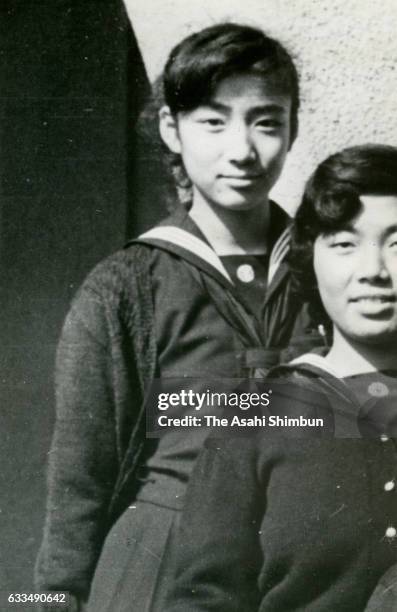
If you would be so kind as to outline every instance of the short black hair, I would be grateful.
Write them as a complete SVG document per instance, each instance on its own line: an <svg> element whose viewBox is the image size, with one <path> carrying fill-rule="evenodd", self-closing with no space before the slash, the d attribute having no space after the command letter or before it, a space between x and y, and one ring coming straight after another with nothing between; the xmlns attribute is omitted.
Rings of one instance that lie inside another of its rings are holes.
<svg viewBox="0 0 397 612"><path fill-rule="evenodd" d="M397 195L397 148L389 145L366 144L347 148L325 159L317 168L307 182L301 204L298 209L293 224L290 264L295 288L302 298L309 301L313 314L319 323L324 323L324 313L318 292L313 266L313 249L316 238L322 234L328 234L341 229L358 214L362 206L360 195Z"/></svg>
<svg viewBox="0 0 397 612"><path fill-rule="evenodd" d="M232 23L222 23L204 29L187 37L171 51L163 73L163 84L165 101L174 115L181 112L187 112L209 102L216 88L222 79L237 73L253 72L270 81L277 89L291 97L291 143L296 136L298 124L299 94L298 74L291 56L277 40L269 37L260 30L249 26Z"/></svg>

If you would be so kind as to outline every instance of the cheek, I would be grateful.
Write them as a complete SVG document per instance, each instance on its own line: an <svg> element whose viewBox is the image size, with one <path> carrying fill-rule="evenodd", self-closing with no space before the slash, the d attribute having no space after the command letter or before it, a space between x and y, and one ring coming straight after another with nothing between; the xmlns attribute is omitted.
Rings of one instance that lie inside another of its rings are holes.
<svg viewBox="0 0 397 612"><path fill-rule="evenodd" d="M397 254L395 255L394 255L389 263L388 268L390 272L393 287L397 290Z"/></svg>
<svg viewBox="0 0 397 612"><path fill-rule="evenodd" d="M325 253L322 249L315 249L313 265L318 288L323 303L326 310L332 312L337 306L339 300L343 300L345 287L348 283L348 278L342 262L333 258L329 253Z"/></svg>
<svg viewBox="0 0 397 612"><path fill-rule="evenodd" d="M325 283L327 275L326 274L326 260L322 251L321 247L318 247L316 243L314 246L313 259L313 266L318 288L321 294Z"/></svg>
<svg viewBox="0 0 397 612"><path fill-rule="evenodd" d="M191 178L195 179L202 180L204 176L208 173L208 168L211 167L211 163L204 157L200 154L200 150L198 146L198 151L194 151L185 149L182 150L182 160L187 171L189 175L192 174Z"/></svg>
<svg viewBox="0 0 397 612"><path fill-rule="evenodd" d="M216 147L213 146L205 139L198 137L195 141L193 145L182 147L182 158L186 167L190 166L199 170L202 169L207 169L207 171L212 168L217 156Z"/></svg>
<svg viewBox="0 0 397 612"><path fill-rule="evenodd" d="M185 126L183 130L182 127L179 132L179 142L181 150L181 155L186 168L189 164L194 167L204 167L213 163L217 149L215 140L209 137L209 134L202 130L191 127L188 130Z"/></svg>
<svg viewBox="0 0 397 612"><path fill-rule="evenodd" d="M268 164L277 167L283 165L288 151L288 143L286 139L279 138L281 139L273 138L275 139L270 139L263 143L257 148L259 149L261 158Z"/></svg>

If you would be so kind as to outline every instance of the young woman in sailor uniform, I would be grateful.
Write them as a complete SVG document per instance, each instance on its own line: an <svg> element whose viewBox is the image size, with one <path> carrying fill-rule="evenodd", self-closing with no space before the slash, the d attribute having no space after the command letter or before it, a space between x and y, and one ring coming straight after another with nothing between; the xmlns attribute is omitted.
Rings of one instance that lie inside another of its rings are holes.
<svg viewBox="0 0 397 612"><path fill-rule="evenodd" d="M175 574L167 604L160 607L168 612L194 612L214 610L221 612L330 612L397 611L397 174L397 149L389 146L372 145L351 147L323 161L310 179L295 220L292 259L295 277L328 331L330 346L323 356L309 353L271 371L267 383L274 390L266 415L321 420L322 427L259 427L254 436L220 439L216 431L206 443L190 481L181 525L174 535Z"/></svg>
<svg viewBox="0 0 397 612"><path fill-rule="evenodd" d="M167 433L156 441L145 438L145 400L154 381L162 388L171 378L194 378L199 387L207 388L210 379L245 376L250 368L276 364L294 336L293 350L302 352L313 340L310 329L301 324L299 300L293 297L285 258L289 245L288 216L267 197L277 179L296 134L299 99L297 73L289 55L279 43L253 28L223 23L190 36L171 52L164 73L165 104L160 112L160 132L165 143L181 160L192 187L192 203L100 264L89 275L75 299L64 327L57 358L57 416L49 466L49 493L44 537L36 568L37 588L68 591L77 610L87 603L87 610L98 612L149 611L170 530L176 513L181 509L187 481L207 432L197 430Z"/></svg>

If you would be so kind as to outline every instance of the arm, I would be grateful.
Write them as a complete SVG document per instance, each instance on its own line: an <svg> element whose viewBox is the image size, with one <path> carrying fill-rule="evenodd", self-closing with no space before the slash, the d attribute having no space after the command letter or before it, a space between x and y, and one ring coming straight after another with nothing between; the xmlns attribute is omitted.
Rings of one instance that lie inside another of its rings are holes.
<svg viewBox="0 0 397 612"><path fill-rule="evenodd" d="M75 301L65 323L57 354L56 377L56 420L49 461L47 513L43 540L36 566L36 585L39 590L65 590L81 600L87 599L91 579L106 532L105 520L107 507L118 470L115 434L112 380L109 360L110 354L106 313L100 296L86 284Z"/></svg>
<svg viewBox="0 0 397 612"><path fill-rule="evenodd" d="M257 582L262 562L262 556L258 534L264 509L264 492L257 478L255 443L254 438L211 440L200 456L189 485L186 502L180 525L175 535L173 554L176 571L175 580L165 607L166 612L253 612L258 610L260 599Z"/></svg>

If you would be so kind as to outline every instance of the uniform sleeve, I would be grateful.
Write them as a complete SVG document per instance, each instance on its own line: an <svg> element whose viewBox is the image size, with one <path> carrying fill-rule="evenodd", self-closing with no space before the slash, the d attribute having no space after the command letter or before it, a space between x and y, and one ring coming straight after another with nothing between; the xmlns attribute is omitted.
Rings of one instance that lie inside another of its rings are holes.
<svg viewBox="0 0 397 612"><path fill-rule="evenodd" d="M51 448L49 452L48 495L44 535L36 566L35 578L37 590L65 590L82 601L87 598L92 576L106 532L106 511L117 474L117 464L112 381L110 362L109 332L105 309L99 295L88 288L83 288L67 317L58 349L56 369L56 419Z"/></svg>
<svg viewBox="0 0 397 612"><path fill-rule="evenodd" d="M252 438L236 439L217 441L212 440L200 456L189 485L186 502L180 525L174 534L173 553L175 569L175 579L163 610L167 612L243 612L258 611L260 600L257 582L262 562L262 556L258 534L264 509L264 493L257 481L255 454L252 449Z"/></svg>

